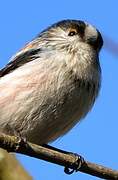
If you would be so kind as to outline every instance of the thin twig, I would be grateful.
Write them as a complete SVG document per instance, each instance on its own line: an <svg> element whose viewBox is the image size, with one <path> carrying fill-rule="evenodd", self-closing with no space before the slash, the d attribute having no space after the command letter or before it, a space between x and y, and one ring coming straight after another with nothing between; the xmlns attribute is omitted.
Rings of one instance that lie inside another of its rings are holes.
<svg viewBox="0 0 118 180"><path fill-rule="evenodd" d="M76 170L81 172L89 174L95 176L105 179L114 180L118 180L118 171L113 170L90 162L84 160L84 162L82 163L80 168L77 168L77 157L80 157L71 153L47 146L48 147L40 146L28 142L26 143L22 143L22 141L19 141L19 138L13 136L9 136L4 134L0 134L0 147L5 149L9 152L14 152L19 153L40 159L53 163L66 167L71 168L76 167Z"/></svg>

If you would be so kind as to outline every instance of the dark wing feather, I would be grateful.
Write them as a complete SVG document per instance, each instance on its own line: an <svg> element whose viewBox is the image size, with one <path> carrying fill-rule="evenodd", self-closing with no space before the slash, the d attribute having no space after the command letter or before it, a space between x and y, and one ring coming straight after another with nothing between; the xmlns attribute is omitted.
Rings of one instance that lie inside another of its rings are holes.
<svg viewBox="0 0 118 180"><path fill-rule="evenodd" d="M0 70L0 77L2 77L7 74L19 67L23 65L28 62L32 61L38 57L39 56L34 56L39 53L40 49L33 49L23 52L22 53L15 56L12 61L9 62L4 68Z"/></svg>

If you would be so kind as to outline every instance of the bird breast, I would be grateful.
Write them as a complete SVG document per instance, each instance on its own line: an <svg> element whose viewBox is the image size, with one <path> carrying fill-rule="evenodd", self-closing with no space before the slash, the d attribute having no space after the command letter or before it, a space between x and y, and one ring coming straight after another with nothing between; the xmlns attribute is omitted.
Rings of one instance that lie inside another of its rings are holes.
<svg viewBox="0 0 118 180"><path fill-rule="evenodd" d="M90 81L84 77L84 79L76 77L72 70L68 66L65 60L61 61L60 59L53 58L53 60L45 59L37 59L27 63L10 73L6 75L0 79L0 128L10 134L13 134L14 131L18 131L30 141L34 143L41 144L47 143L54 140L60 136L63 135L73 127L80 119L84 117L91 108L98 93L99 86L97 82ZM94 71L92 71L93 75L94 77Z"/></svg>

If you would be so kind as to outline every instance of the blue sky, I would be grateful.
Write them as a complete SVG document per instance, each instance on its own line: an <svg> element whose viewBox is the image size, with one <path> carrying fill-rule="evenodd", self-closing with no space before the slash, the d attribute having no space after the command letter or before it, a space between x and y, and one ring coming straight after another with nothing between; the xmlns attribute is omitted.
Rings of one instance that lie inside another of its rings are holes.
<svg viewBox="0 0 118 180"><path fill-rule="evenodd" d="M37 0L32 0L30 1L26 0L14 1L16 0L9 1L5 0L0 2L0 49L0 66L1 68L8 62L9 58L27 42L36 36L38 33L49 25L59 20L64 19L79 19L84 20L91 23L97 27L102 33L110 37L116 42L118 42L118 12L117 14L118 1L116 0L102 1L104 0L94 1L96 0L84 1L86 0L81 1L75 0L71 1L67 0L61 0L57 1L52 0L48 1L44 0L42 2ZM115 56L104 48L103 49L100 56L101 67L102 69L102 86L101 90L100 95L93 109L84 120L73 129L65 136L52 143L53 146L69 151L75 152L81 154L86 160L97 163L116 169L118 168L118 147L117 143L118 131L117 103L118 97L118 56ZM62 167L39 160L21 155L17 155L17 157L23 165L28 172L33 176L34 180L44 179L47 180L53 179L60 180L79 180L77 179L86 180L95 180L100 179L81 173L76 173L70 176L64 174Z"/></svg>

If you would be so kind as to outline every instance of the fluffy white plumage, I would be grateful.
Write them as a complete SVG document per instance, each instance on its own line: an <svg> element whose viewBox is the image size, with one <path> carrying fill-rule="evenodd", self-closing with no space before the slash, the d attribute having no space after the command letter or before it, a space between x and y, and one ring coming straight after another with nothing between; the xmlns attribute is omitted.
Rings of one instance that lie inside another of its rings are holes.
<svg viewBox="0 0 118 180"><path fill-rule="evenodd" d="M85 116L92 107L99 91L101 74L98 56L103 43L100 33L92 26L81 21L69 20L65 20L53 25L43 32L23 49L13 57L12 61L0 72L0 130L8 134L12 134L16 131L20 132L21 135L25 137L30 141L37 144L44 144L56 139L70 130L78 121Z"/></svg>

